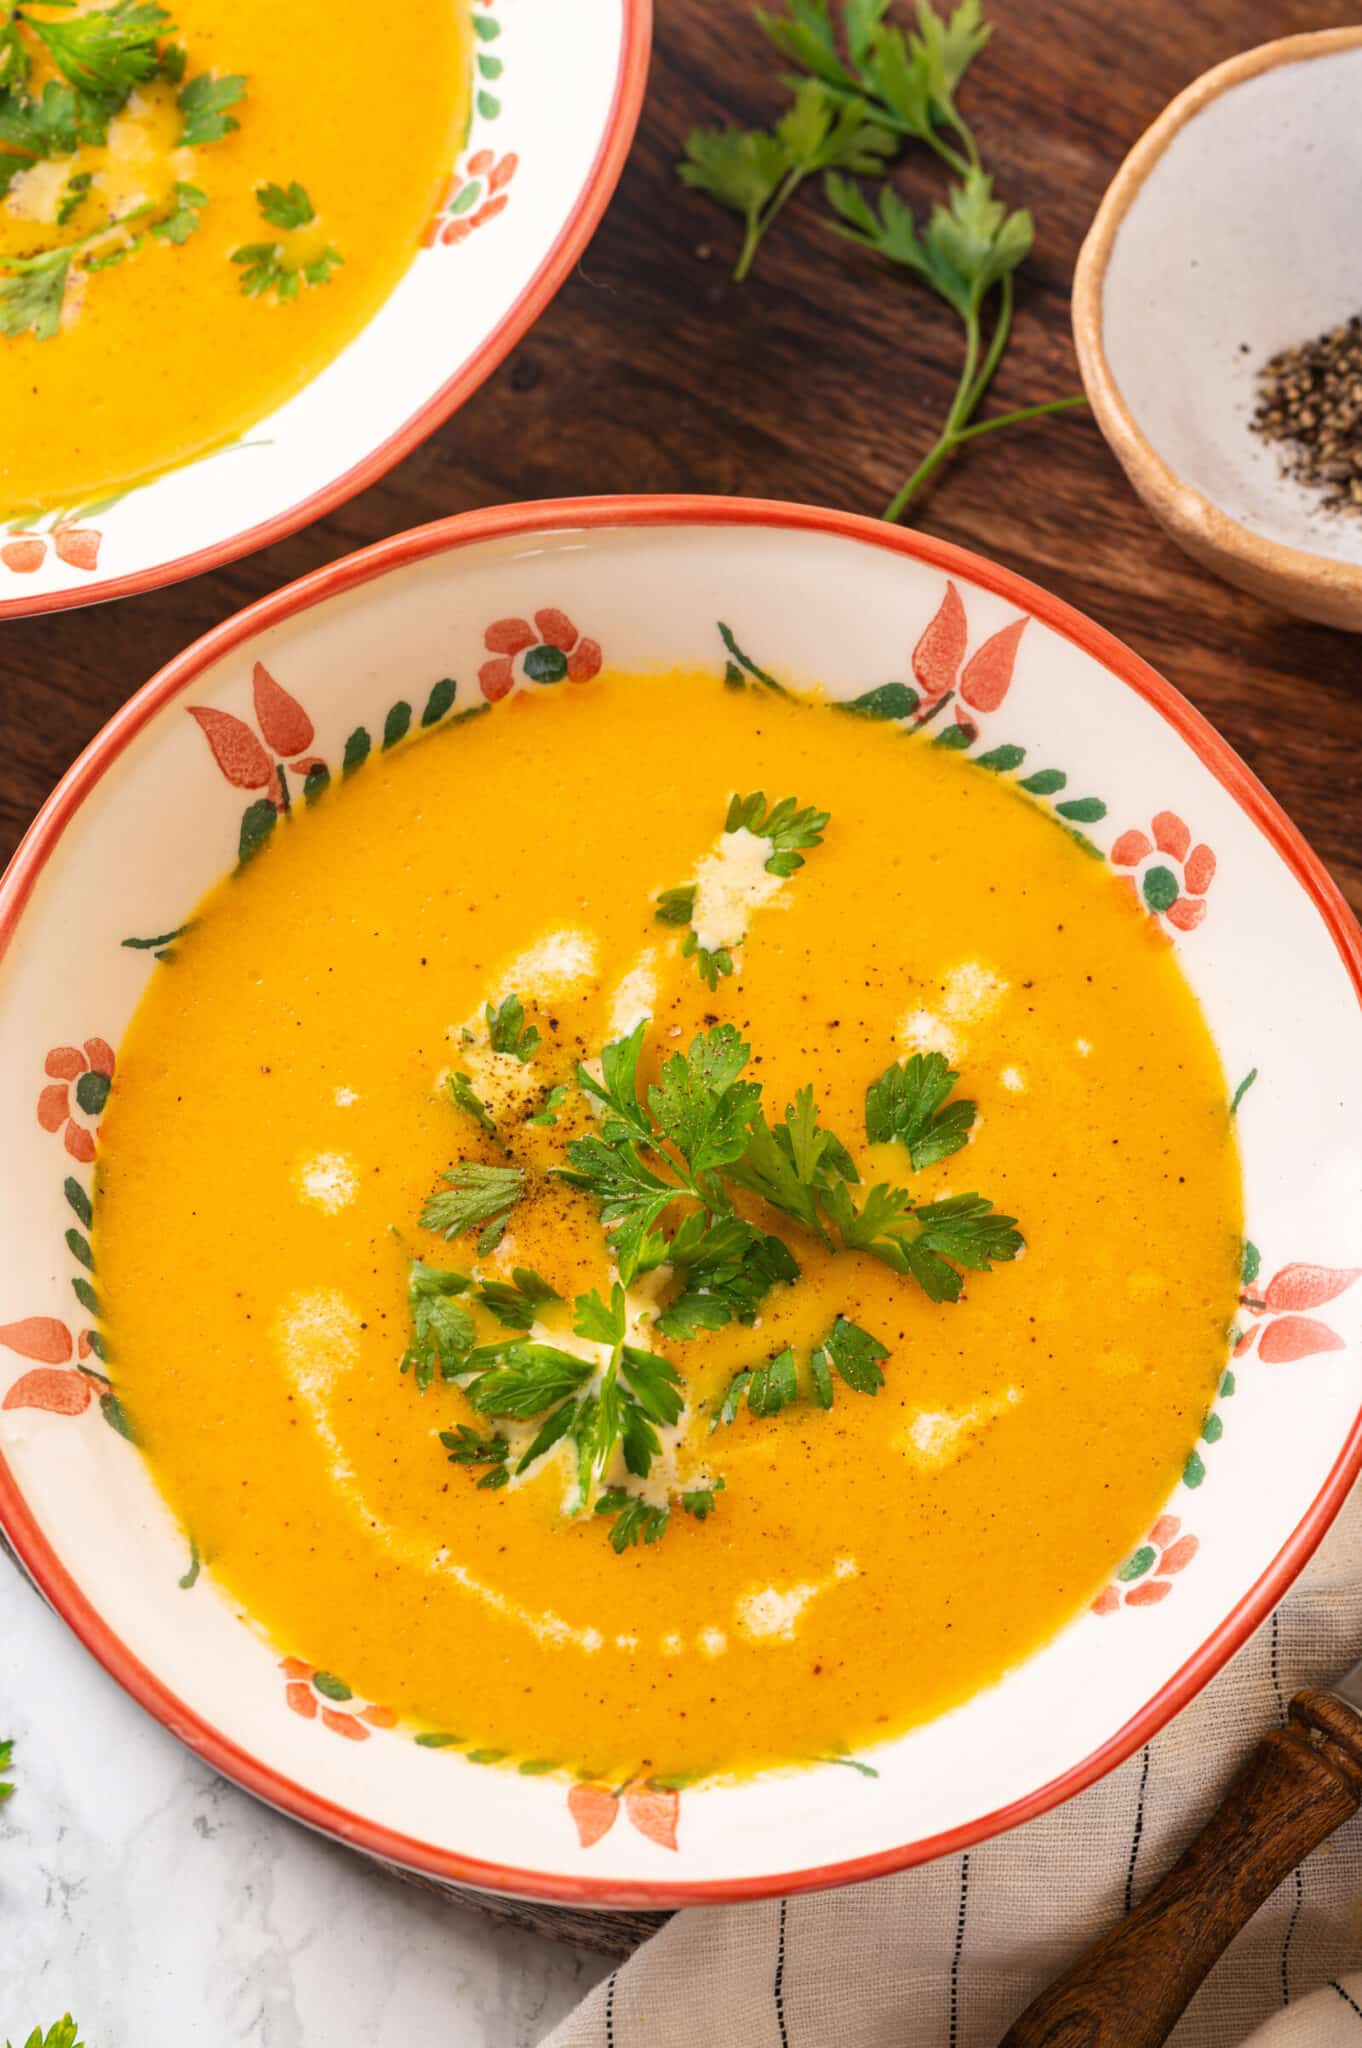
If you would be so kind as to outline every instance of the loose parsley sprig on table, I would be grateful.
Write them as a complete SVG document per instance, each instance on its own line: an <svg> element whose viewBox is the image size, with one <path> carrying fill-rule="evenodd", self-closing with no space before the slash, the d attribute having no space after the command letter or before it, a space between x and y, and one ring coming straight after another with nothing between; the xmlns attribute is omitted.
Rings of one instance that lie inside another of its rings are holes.
<svg viewBox="0 0 1362 2048"><path fill-rule="evenodd" d="M884 518L897 521L954 448L996 428L1087 404L1081 395L1016 409L982 421L975 416L993 380L1011 332L1014 273L1031 248L1034 224L1026 209L1010 211L996 198L975 139L955 97L965 74L992 36L977 0L963 0L945 20L928 0L916 0L916 28L907 33L886 19L891 0L839 0L835 19L830 0L784 0L784 12L757 11L757 21L778 51L804 75L785 79L796 95L790 111L773 130L694 130L677 169L682 180L743 217L746 230L735 279L746 277L762 236L786 201L815 166L824 171L824 193L837 231L925 283L952 308L965 329L965 356L956 392L936 441L885 509ZM886 181L872 207L854 178L883 172L899 150L913 141L927 145L945 165L952 179L947 205L937 204L920 232L910 208ZM796 156L781 134L799 110L800 132L858 127L876 139L873 146L816 165Z"/></svg>
<svg viewBox="0 0 1362 2048"><path fill-rule="evenodd" d="M16 1788L7 1775L11 1771L14 1744L12 1738L0 1742L0 1805L4 1804L13 1794Z"/></svg>

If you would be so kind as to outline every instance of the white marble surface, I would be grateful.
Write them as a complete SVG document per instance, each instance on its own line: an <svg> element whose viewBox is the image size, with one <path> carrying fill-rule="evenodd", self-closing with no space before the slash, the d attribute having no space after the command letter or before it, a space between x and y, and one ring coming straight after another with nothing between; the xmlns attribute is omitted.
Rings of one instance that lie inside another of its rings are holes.
<svg viewBox="0 0 1362 2048"><path fill-rule="evenodd" d="M30 2029L72 2011L90 2048L308 2048L329 2041L373 2048L531 2048L609 1966L528 1934L495 1927L414 1889L267 1809L216 1776L124 1696L0 1554L0 1737L14 1737L14 1796L0 1806L0 2041L24 2042Z"/></svg>

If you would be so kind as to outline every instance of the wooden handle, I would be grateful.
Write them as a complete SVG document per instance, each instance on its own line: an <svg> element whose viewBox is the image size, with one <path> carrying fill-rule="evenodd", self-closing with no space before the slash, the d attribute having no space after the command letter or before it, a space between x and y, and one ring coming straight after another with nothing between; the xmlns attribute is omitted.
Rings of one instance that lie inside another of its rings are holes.
<svg viewBox="0 0 1362 2048"><path fill-rule="evenodd" d="M1293 1698L1288 1724L1265 1737L1228 1789L1219 1809L1176 1864L1131 1913L1031 2004L1009 2031L999 2048L1160 2048L1214 1962L1286 1874L1356 1811L1362 1794L1362 1717L1330 1693L1305 1691Z"/></svg>

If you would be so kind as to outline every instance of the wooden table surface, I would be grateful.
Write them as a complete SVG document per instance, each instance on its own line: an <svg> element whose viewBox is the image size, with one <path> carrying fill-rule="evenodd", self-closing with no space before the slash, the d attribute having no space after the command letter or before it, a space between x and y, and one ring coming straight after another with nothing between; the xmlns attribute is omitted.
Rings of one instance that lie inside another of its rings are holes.
<svg viewBox="0 0 1362 2048"><path fill-rule="evenodd" d="M308 530L213 574L125 602L0 626L0 859L6 859L57 778L118 704L187 642L253 599L352 549L434 517L495 503L568 494L682 490L796 498L875 514L929 445L958 374L958 330L948 310L826 234L813 197L798 199L771 236L749 283L729 282L737 223L677 183L672 168L683 133L696 122L769 120L779 98L770 46L732 0L659 0L650 87L637 140L614 201L580 266L541 320L465 408L383 481ZM952 461L917 512L917 524L1032 577L1124 638L1212 718L1299 824L1362 912L1362 851L1354 809L1362 776L1362 642L1280 616L1197 570L1150 521L1085 413L990 436ZM1354 22L1346 0L1044 0L986 0L996 35L961 96L1001 195L1034 210L1037 245L1020 278L1014 338L996 388L995 407L1023 405L1078 389L1067 304L1075 254L1104 189L1125 152L1164 104L1199 72L1239 50L1281 34ZM627 1946L647 1916L596 1917L593 1945ZM937 185L931 163L914 161L899 176L908 197L928 201ZM574 1919L533 1912L572 1939Z"/></svg>

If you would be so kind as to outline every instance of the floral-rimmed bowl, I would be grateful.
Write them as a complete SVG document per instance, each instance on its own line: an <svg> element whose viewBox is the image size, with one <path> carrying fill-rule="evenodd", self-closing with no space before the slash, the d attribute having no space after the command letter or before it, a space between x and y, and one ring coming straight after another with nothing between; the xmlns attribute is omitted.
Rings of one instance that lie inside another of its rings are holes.
<svg viewBox="0 0 1362 2048"><path fill-rule="evenodd" d="M52 505L0 527L0 620L125 596L208 571L311 523L385 474L472 395L543 311L578 259L604 211L626 160L642 104L650 49L652 0L474 0L470 125L414 261L382 306L349 345L290 400L223 447L100 504Z"/></svg>
<svg viewBox="0 0 1362 2048"><path fill-rule="evenodd" d="M323 570L232 619L187 650L120 711L50 798L0 887L0 1069L9 1171L0 1184L0 1514L12 1545L51 1602L126 1689L220 1770L282 1809L394 1862L484 1888L600 1906L710 1902L846 1883L959 1849L1047 1809L1129 1755L1208 1680L1280 1596L1314 1549L1362 1463L1362 1160L1362 939L1334 885L1265 791L1189 704L1111 636L1022 579L939 542L844 514L737 499L566 500L471 515L403 535ZM885 718L934 717L938 738L1019 782L1112 863L1180 954L1235 1083L1250 1231L1235 1352L1174 1494L1103 1592L1055 1641L961 1708L863 1756L736 1784L610 1787L483 1766L457 1749L421 1747L385 1708L261 1640L195 1569L127 1434L113 1363L101 1359L89 1236L91 1167L120 1036L161 951L205 886L274 830L284 786L304 790L479 703L592 675L604 660L633 668L754 666L793 687L815 680Z"/></svg>

